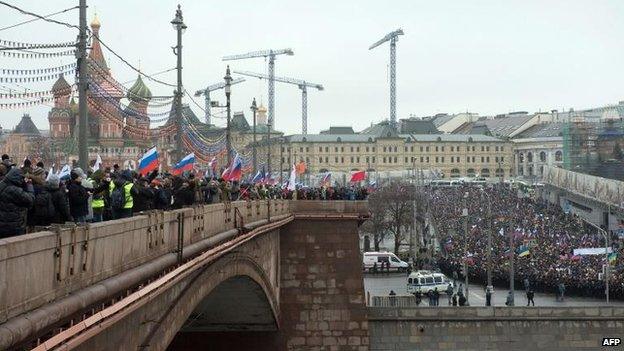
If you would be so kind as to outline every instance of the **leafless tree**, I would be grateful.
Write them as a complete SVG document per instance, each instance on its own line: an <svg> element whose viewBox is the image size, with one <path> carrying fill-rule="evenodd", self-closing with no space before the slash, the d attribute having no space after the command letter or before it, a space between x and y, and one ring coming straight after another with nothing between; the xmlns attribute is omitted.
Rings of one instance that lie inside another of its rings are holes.
<svg viewBox="0 0 624 351"><path fill-rule="evenodd" d="M375 246L378 250L378 244L384 237L383 233L387 233L393 236L394 240L394 252L398 255L399 248L409 227L412 226L413 218L413 203L417 196L416 191L416 187L411 184L402 182L392 182L379 189L369 196L369 206L371 213L371 221L370 226L374 233L382 233L375 237Z"/></svg>

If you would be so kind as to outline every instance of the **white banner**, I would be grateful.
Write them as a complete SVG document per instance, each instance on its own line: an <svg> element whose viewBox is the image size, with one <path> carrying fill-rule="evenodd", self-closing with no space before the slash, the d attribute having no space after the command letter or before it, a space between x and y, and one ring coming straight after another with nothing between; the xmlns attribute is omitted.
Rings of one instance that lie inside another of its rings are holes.
<svg viewBox="0 0 624 351"><path fill-rule="evenodd" d="M573 255L604 255L605 253L605 248L580 248L578 249L574 249L573 251ZM610 246L607 250L608 254L612 252L612 248Z"/></svg>

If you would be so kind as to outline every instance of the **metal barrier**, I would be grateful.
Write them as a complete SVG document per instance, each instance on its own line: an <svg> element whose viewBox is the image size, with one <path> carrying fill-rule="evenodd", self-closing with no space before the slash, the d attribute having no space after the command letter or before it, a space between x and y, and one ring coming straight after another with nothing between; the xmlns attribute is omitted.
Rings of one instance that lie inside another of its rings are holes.
<svg viewBox="0 0 624 351"><path fill-rule="evenodd" d="M393 296L372 296L372 301L371 307L419 307L416 303L416 299L414 295L397 295Z"/></svg>

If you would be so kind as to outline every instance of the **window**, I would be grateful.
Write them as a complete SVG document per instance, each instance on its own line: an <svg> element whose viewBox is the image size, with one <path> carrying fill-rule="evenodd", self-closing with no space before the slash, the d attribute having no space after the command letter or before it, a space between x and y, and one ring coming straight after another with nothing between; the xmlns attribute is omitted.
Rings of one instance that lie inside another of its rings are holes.
<svg viewBox="0 0 624 351"><path fill-rule="evenodd" d="M394 150L395 154L397 152L397 148L395 145Z"/></svg>
<svg viewBox="0 0 624 351"><path fill-rule="evenodd" d="M451 147L450 151L453 152L454 150L454 146L451 146Z"/></svg>
<svg viewBox="0 0 624 351"><path fill-rule="evenodd" d="M306 147L306 152L309 152L309 147Z"/></svg>
<svg viewBox="0 0 624 351"><path fill-rule="evenodd" d="M404 148L404 152L407 152L408 151L408 147L406 145Z"/></svg>
<svg viewBox="0 0 624 351"><path fill-rule="evenodd" d="M499 151L499 147L497 146L495 146L495 151Z"/></svg>
<svg viewBox="0 0 624 351"><path fill-rule="evenodd" d="M341 163L344 163L344 157L341 157Z"/></svg>
<svg viewBox="0 0 624 351"><path fill-rule="evenodd" d="M466 163L470 163L470 158L468 155L466 158Z"/></svg>
<svg viewBox="0 0 624 351"><path fill-rule="evenodd" d="M325 163L326 163L330 162L328 161L328 157L325 157Z"/></svg>
<svg viewBox="0 0 624 351"><path fill-rule="evenodd" d="M386 148L384 145L383 150L383 152L386 152Z"/></svg>
<svg viewBox="0 0 624 351"><path fill-rule="evenodd" d="M360 158L358 155L356 158L356 162L359 163L360 163Z"/></svg>
<svg viewBox="0 0 624 351"><path fill-rule="evenodd" d="M430 161L430 159L428 155L426 158L426 163L429 163Z"/></svg>
<svg viewBox="0 0 624 351"><path fill-rule="evenodd" d="M489 152L490 151L490 147L488 146L486 146L486 151Z"/></svg>
<svg viewBox="0 0 624 351"><path fill-rule="evenodd" d="M502 155L500 158L500 162L504 162L504 158Z"/></svg>
<svg viewBox="0 0 624 351"><path fill-rule="evenodd" d="M426 146L425 150L427 151L425 152L429 152L429 146Z"/></svg>
<svg viewBox="0 0 624 351"><path fill-rule="evenodd" d="M372 147L372 152L375 152L376 151L376 147Z"/></svg>
<svg viewBox="0 0 624 351"><path fill-rule="evenodd" d="M436 146L435 149L436 152L440 151L438 150L438 146Z"/></svg>
<svg viewBox="0 0 624 351"><path fill-rule="evenodd" d="M414 152L414 146L411 146L410 148L410 152Z"/></svg>
<svg viewBox="0 0 624 351"><path fill-rule="evenodd" d="M424 161L424 157L421 156L420 159L420 163L423 163Z"/></svg>
<svg viewBox="0 0 624 351"><path fill-rule="evenodd" d="M397 163L397 158L395 155L394 159L394 163Z"/></svg>
<svg viewBox="0 0 624 351"><path fill-rule="evenodd" d="M481 146L481 150L482 152L485 151L484 148L484 146Z"/></svg>
<svg viewBox="0 0 624 351"><path fill-rule="evenodd" d="M301 150L299 150L301 154L303 151L303 147L298 148Z"/></svg>
<svg viewBox="0 0 624 351"><path fill-rule="evenodd" d="M474 153L475 149L475 146L472 146L472 150Z"/></svg>
<svg viewBox="0 0 624 351"><path fill-rule="evenodd" d="M489 163L490 162L490 158L488 155L486 158L486 162Z"/></svg>
<svg viewBox="0 0 624 351"><path fill-rule="evenodd" d="M385 164L386 162L386 157L383 157L382 161L383 160L382 162Z"/></svg>
<svg viewBox="0 0 624 351"><path fill-rule="evenodd" d="M338 157L335 157L335 163L338 163Z"/></svg>
<svg viewBox="0 0 624 351"><path fill-rule="evenodd" d="M344 147L341 147L341 152L344 152Z"/></svg>
<svg viewBox="0 0 624 351"><path fill-rule="evenodd" d="M323 162L323 158L321 157L319 157L319 163L322 163Z"/></svg>
<svg viewBox="0 0 624 351"><path fill-rule="evenodd" d="M444 152L445 151L445 147L443 146L441 146L441 151Z"/></svg>
<svg viewBox="0 0 624 351"><path fill-rule="evenodd" d="M338 152L338 147L335 147L335 152Z"/></svg>
<svg viewBox="0 0 624 351"><path fill-rule="evenodd" d="M484 161L484 157L482 155L481 157L481 163L485 162Z"/></svg>
<svg viewBox="0 0 624 351"><path fill-rule="evenodd" d="M369 148L370 147L366 146L366 152L369 152Z"/></svg>
<svg viewBox="0 0 624 351"><path fill-rule="evenodd" d="M415 157L412 156L411 158L411 162L414 163L415 161Z"/></svg>
<svg viewBox="0 0 624 351"><path fill-rule="evenodd" d="M322 147L319 147L319 152L322 152Z"/></svg>
<svg viewBox="0 0 624 351"><path fill-rule="evenodd" d="M375 163L376 161L376 157L373 156L372 159L372 163Z"/></svg>
<svg viewBox="0 0 624 351"><path fill-rule="evenodd" d="M546 160L546 154L543 150L541 153L540 151L539 158L541 162L545 162Z"/></svg>
<svg viewBox="0 0 624 351"><path fill-rule="evenodd" d="M285 148L283 147L281 147L281 152L284 152L285 150Z"/></svg>
<svg viewBox="0 0 624 351"><path fill-rule="evenodd" d="M555 154L555 161L559 161L558 162L562 161L562 152L560 151L556 151Z"/></svg>
<svg viewBox="0 0 624 351"><path fill-rule="evenodd" d="M450 160L451 163L455 162L454 161L454 157L451 157Z"/></svg>
<svg viewBox="0 0 624 351"><path fill-rule="evenodd" d="M441 158L441 163L444 163L445 162L444 157L443 155Z"/></svg>
<svg viewBox="0 0 624 351"><path fill-rule="evenodd" d="M306 164L309 164L310 162L310 161L309 157L306 157L305 161L306 159Z"/></svg>
<svg viewBox="0 0 624 351"><path fill-rule="evenodd" d="M474 164L475 160L475 156L472 156L471 162L472 161Z"/></svg>
<svg viewBox="0 0 624 351"><path fill-rule="evenodd" d="M405 161L403 162L408 163L408 157L404 157L404 158Z"/></svg>
<svg viewBox="0 0 624 351"><path fill-rule="evenodd" d="M423 148L424 147L420 146L420 152L423 152Z"/></svg>
<svg viewBox="0 0 624 351"><path fill-rule="evenodd" d="M370 159L367 155L365 159L367 164L368 163L370 162Z"/></svg>
<svg viewBox="0 0 624 351"><path fill-rule="evenodd" d="M356 149L356 152L360 152L360 148L359 145Z"/></svg>
<svg viewBox="0 0 624 351"><path fill-rule="evenodd" d="M437 155L435 158L435 162L438 163L439 163L439 158Z"/></svg>
<svg viewBox="0 0 624 351"><path fill-rule="evenodd" d="M354 158L352 155L350 158L350 162L353 163L354 163Z"/></svg>
<svg viewBox="0 0 624 351"><path fill-rule="evenodd" d="M325 147L325 151L326 153L330 151L327 151L330 149L327 147Z"/></svg>
<svg viewBox="0 0 624 351"><path fill-rule="evenodd" d="M502 145L500 148L501 153L503 150L504 152L504 148Z"/></svg>

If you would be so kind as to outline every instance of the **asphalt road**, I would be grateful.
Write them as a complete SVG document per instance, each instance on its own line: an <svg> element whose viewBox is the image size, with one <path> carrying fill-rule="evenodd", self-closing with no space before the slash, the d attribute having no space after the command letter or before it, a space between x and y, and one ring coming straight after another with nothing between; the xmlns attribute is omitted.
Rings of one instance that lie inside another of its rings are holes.
<svg viewBox="0 0 624 351"><path fill-rule="evenodd" d="M374 275L368 274L364 274L364 286L365 292L369 292L371 296L387 296L392 289L397 295L407 295L407 275L398 273L392 273L388 275L382 275L378 274ZM540 293L535 292L535 306L593 306L606 305L606 300L600 299L581 297L566 296L563 302L557 302L554 294ZM485 293L484 286L469 284L469 301L470 305L475 306L480 305L485 307ZM508 290L499 290L494 291L493 300L493 306L504 306ZM515 306L526 306L527 301L524 289L515 289ZM445 294L440 296L440 306L447 305L447 299ZM609 305L617 305L624 306L624 301L611 301ZM422 302L426 305L427 301L425 297Z"/></svg>

